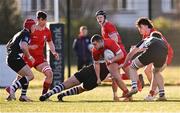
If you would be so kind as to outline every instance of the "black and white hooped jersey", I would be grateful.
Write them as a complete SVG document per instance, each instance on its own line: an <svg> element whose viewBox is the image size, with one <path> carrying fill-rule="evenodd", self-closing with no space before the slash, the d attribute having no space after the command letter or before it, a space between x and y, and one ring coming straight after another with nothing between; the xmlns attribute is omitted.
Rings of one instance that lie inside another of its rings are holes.
<svg viewBox="0 0 180 113"><path fill-rule="evenodd" d="M23 52L20 46L21 46L21 42L25 42L29 44L30 42L30 33L25 29L23 29L23 30L15 34L11 40L7 43L7 46L6 44L8 54L13 53L18 54Z"/></svg>
<svg viewBox="0 0 180 113"><path fill-rule="evenodd" d="M151 37L149 38L145 38L145 39L140 41L136 46L138 48L148 48L148 50L151 45L156 45L157 49L159 45L160 46L165 46L166 48L166 45L163 40L155 37Z"/></svg>

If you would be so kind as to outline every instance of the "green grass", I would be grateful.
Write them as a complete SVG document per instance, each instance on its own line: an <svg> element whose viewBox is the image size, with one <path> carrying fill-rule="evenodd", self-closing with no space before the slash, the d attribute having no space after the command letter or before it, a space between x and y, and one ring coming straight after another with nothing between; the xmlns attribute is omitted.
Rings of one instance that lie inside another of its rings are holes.
<svg viewBox="0 0 180 113"><path fill-rule="evenodd" d="M170 66L169 68L169 66L163 71L162 75L163 74L165 84L176 85L180 85L180 75L179 77L180 71L180 65L178 68L178 66L176 67L172 66L174 67ZM42 87L43 82L44 78L44 75L42 73L38 72L34 69L33 68L33 72L35 76L35 79L34 80L30 82L30 87ZM71 69L71 75L73 75L77 70L76 66L72 66ZM139 73L142 73L144 75L145 83L148 84L150 83L148 82L146 77L143 71L143 69L141 69L140 68ZM65 69L65 80L66 80L68 75L67 74L67 66ZM127 83L129 84L130 82L128 81Z"/></svg>
<svg viewBox="0 0 180 113"><path fill-rule="evenodd" d="M46 102L39 102L38 98L41 94L41 89L43 82L44 78L43 74L42 74L38 72L33 69L33 71L35 75L35 79L31 82L30 83L30 87L28 91L28 95L32 100L33 98L34 102L28 103L24 103L17 101L19 100L10 102L5 101L7 94L4 89L0 89L0 113L3 112L152 112L180 112L180 77L179 75L180 71L180 67L167 67L164 71L163 73L165 84L170 84L174 86L166 86L165 88L168 101L164 102L144 102L143 99L148 93L149 88L147 85L143 91L134 96L134 102L113 102L112 99L112 91L110 86L102 86L95 89L89 92L88 92L75 96L68 97L64 98L65 102L57 102L56 95L50 99L54 101ZM72 75L77 71L76 66L72 66L71 71L72 69ZM18 90L16 96L19 97L20 93ZM144 75L145 81L147 83L148 83L146 78ZM67 79L67 74L65 74L65 79ZM143 73L142 69L138 72ZM67 73L67 67L64 72ZM127 81L128 85L131 82Z"/></svg>
<svg viewBox="0 0 180 113"><path fill-rule="evenodd" d="M4 89L0 89L0 95L1 93L0 102L0 112L180 112L180 87L178 86L166 86L166 93L168 100L169 101L163 102L147 102L143 101L144 96L146 96L148 92L149 87L145 87L145 88L142 92L135 95L134 97L134 101L132 102L113 102L112 99L112 93L110 85L105 87L99 87L93 90L79 95L67 97L64 98L65 102L57 102L56 95L55 95L50 98L52 101L41 102L38 100L41 90L40 88L32 88L28 90L28 96L35 101L34 102L26 103L25 102L13 101L9 102L5 101L6 96L7 96L5 91ZM18 91L16 95L18 98L19 96L20 91Z"/></svg>

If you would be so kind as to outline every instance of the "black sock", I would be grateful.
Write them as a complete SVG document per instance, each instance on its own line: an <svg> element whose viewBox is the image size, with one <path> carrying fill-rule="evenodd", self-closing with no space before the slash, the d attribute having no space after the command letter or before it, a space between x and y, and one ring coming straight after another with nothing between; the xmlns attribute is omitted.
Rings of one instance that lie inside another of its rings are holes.
<svg viewBox="0 0 180 113"><path fill-rule="evenodd" d="M30 83L25 83L27 84L24 84L23 88L22 86L21 96L26 96L27 91L29 84Z"/></svg>
<svg viewBox="0 0 180 113"><path fill-rule="evenodd" d="M19 88L24 87L24 84L28 83L28 81L26 77L22 77L21 79L14 82L12 86L14 91L15 91Z"/></svg>

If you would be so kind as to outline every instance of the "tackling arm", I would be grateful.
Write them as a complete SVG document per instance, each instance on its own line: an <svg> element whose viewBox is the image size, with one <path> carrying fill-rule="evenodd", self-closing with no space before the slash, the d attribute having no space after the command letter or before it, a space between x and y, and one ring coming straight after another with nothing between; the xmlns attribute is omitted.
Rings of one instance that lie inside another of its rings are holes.
<svg viewBox="0 0 180 113"><path fill-rule="evenodd" d="M94 61L94 67L96 74L97 80L97 84L100 84L101 83L100 74L100 63L98 61Z"/></svg>
<svg viewBox="0 0 180 113"><path fill-rule="evenodd" d="M20 43L21 47L21 48L26 57L33 63L35 62L34 58L30 55L28 45L28 43L23 41Z"/></svg>

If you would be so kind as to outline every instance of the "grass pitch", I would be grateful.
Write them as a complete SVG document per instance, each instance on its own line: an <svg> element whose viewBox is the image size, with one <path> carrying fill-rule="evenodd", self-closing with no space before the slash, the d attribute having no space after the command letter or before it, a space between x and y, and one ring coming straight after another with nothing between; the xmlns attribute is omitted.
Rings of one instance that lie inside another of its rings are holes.
<svg viewBox="0 0 180 113"><path fill-rule="evenodd" d="M146 86L141 93L136 94L133 98L134 98L134 102L113 102L112 99L112 90L110 86L100 86L93 90L79 95L67 97L64 98L65 102L58 102L56 96L57 98L57 95L53 95L50 99L53 101L40 102L39 100L39 96L41 95L42 86L44 78L44 76L40 73L34 70L32 71L35 75L35 79L31 82L30 81L30 86L28 91L27 94L30 98L34 100L34 102L27 103L25 102L19 102L18 99L20 93L19 89L16 94L17 100L15 101L8 102L4 100L7 96L7 94L4 89L0 89L0 113L5 112L125 112L137 112L135 113L144 112L157 112L161 113L168 112L173 112L180 113L180 77L179 75L180 71L180 67L167 67L164 71L163 73L164 79L166 85L170 84L171 85L178 85L176 86L165 86L166 95L168 100L169 101L163 102L147 102L143 101L144 97L148 94L149 86ZM76 72L76 66L72 66L72 74ZM145 81L147 85L149 83L144 75ZM143 72L142 68L139 72L139 73L143 73ZM67 79L67 74L65 74L65 79ZM67 73L67 67L64 72ZM119 92L119 96L121 94L120 90ZM127 81L128 85L130 82Z"/></svg>
<svg viewBox="0 0 180 113"><path fill-rule="evenodd" d="M142 92L137 94L133 97L135 101L129 102L113 102L112 99L112 90L110 86L100 86L93 90L79 95L66 97L64 99L65 102L58 102L56 96L57 98L57 95L53 95L50 99L53 101L49 101L41 102L38 100L41 93L41 88L30 88L28 91L28 95L32 100L33 98L34 102L23 102L17 101L19 100L9 102L5 101L7 94L4 89L0 89L0 112L180 112L180 87L178 86L166 86L165 88L168 101L164 102L146 102L142 99L146 96L148 92L149 87L145 87ZM16 97L18 98L20 94L20 91L17 91Z"/></svg>

